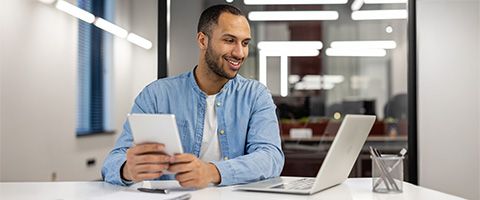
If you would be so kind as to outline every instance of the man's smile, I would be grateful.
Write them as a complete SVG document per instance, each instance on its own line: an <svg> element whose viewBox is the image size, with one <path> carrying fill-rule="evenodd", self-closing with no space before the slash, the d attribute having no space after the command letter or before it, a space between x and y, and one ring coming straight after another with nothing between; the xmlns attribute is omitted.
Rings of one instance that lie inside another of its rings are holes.
<svg viewBox="0 0 480 200"><path fill-rule="evenodd" d="M236 59L232 57L224 57L225 60L229 63L230 69L231 69L235 71L239 70L240 67L242 63L242 59Z"/></svg>

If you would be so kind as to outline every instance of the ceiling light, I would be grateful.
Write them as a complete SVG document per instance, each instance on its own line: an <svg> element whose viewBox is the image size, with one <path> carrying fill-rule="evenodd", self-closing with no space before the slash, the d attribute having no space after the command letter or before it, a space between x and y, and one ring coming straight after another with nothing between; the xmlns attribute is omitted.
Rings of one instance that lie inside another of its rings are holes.
<svg viewBox="0 0 480 200"><path fill-rule="evenodd" d="M360 10L364 3L364 0L354 0L352 4L351 5L351 10L356 11L356 10Z"/></svg>
<svg viewBox="0 0 480 200"><path fill-rule="evenodd" d="M128 32L124 29L116 25L101 18L97 18L94 23L94 25L100 28L117 36L121 38L125 38L127 36Z"/></svg>
<svg viewBox="0 0 480 200"><path fill-rule="evenodd" d="M300 76L298 75L292 74L294 75L289 75L288 79L290 84L293 84L300 81Z"/></svg>
<svg viewBox="0 0 480 200"><path fill-rule="evenodd" d="M91 23L95 21L95 16L92 14L80 8L65 1L61 0L59 0L55 5L56 8L69 14L79 19L88 23Z"/></svg>
<svg viewBox="0 0 480 200"><path fill-rule="evenodd" d="M393 31L393 27L391 26L387 26L385 29L386 33L392 33Z"/></svg>
<svg viewBox="0 0 480 200"><path fill-rule="evenodd" d="M340 17L337 11L253 11L248 14L249 20L254 21L304 21L325 20L336 20Z"/></svg>
<svg viewBox="0 0 480 200"><path fill-rule="evenodd" d="M278 50L272 49L266 49L264 50L260 50L260 55L263 56L281 56L300 57L304 57L317 56L319 55L319 51L315 49L289 49L291 50L283 49L276 49Z"/></svg>
<svg viewBox="0 0 480 200"><path fill-rule="evenodd" d="M392 49L396 48L397 45L395 41L389 40L385 40L383 41L335 41L331 42L330 46L333 48L354 49Z"/></svg>
<svg viewBox="0 0 480 200"><path fill-rule="evenodd" d="M323 78L324 82L333 83L335 84L340 83L344 81L344 76L342 75L324 75Z"/></svg>
<svg viewBox="0 0 480 200"><path fill-rule="evenodd" d="M319 41L262 41L257 44L258 49L271 49L275 50L280 49L285 49L289 50L294 49L322 49L323 45L323 43Z"/></svg>
<svg viewBox="0 0 480 200"><path fill-rule="evenodd" d="M257 48L259 49L259 81L265 85L267 85L267 77L266 66L267 62L266 58L270 56L280 56L280 80L281 84L280 93L284 97L288 95L288 57L302 57L319 56L319 50L323 47L323 43L320 41L262 41L257 44Z"/></svg>
<svg viewBox="0 0 480 200"><path fill-rule="evenodd" d="M288 94L288 57L286 56L281 56L280 59L280 94L282 97L286 97Z"/></svg>
<svg viewBox="0 0 480 200"><path fill-rule="evenodd" d="M332 89L334 88L336 84L342 83L344 80L344 76L340 75L322 75L324 76L318 75L304 75L301 81L294 83L294 88L297 90L327 90Z"/></svg>
<svg viewBox="0 0 480 200"><path fill-rule="evenodd" d="M146 49L150 49L152 47L152 43L148 40L144 38L133 33L129 33L127 37L127 39L128 41L133 43L141 47Z"/></svg>
<svg viewBox="0 0 480 200"><path fill-rule="evenodd" d="M409 1L407 0L364 0L364 3L367 4L391 4L402 3L406 3Z"/></svg>
<svg viewBox="0 0 480 200"><path fill-rule="evenodd" d="M352 19L355 20L374 20L393 19L407 19L408 15L408 14L407 10L361 10L359 11L353 11L351 15Z"/></svg>
<svg viewBox="0 0 480 200"><path fill-rule="evenodd" d="M244 4L247 5L302 5L327 4L345 4L349 1L347 0L244 0Z"/></svg>
<svg viewBox="0 0 480 200"><path fill-rule="evenodd" d="M383 57L387 54L385 49L350 49L332 48L328 48L326 51L326 55L329 56L336 56L355 57Z"/></svg>
<svg viewBox="0 0 480 200"><path fill-rule="evenodd" d="M38 0L41 2L45 4L52 4L57 0Z"/></svg>

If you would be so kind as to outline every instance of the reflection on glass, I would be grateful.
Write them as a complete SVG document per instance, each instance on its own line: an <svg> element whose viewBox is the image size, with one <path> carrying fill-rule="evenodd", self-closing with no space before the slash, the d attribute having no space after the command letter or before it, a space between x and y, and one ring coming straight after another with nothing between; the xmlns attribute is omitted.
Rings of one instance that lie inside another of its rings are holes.
<svg viewBox="0 0 480 200"><path fill-rule="evenodd" d="M368 146L373 146L383 153L396 153L407 146L407 29L407 3L403 0L386 2L381 0L373 1L359 1L355 0L332 4L319 4L312 1L306 1L301 4L296 1L274 1L244 0L230 3L243 10L250 19L253 41L249 47L250 55L240 72L245 77L256 79L265 84L271 91L277 108L286 159L283 175L308 176L315 176L332 141L343 119L346 114L359 114L376 115L377 119L371 131L367 142L350 176L371 177L371 163L367 149ZM313 13L326 13L324 12L338 13L337 17L323 18L309 16ZM221 0L205 0L204 7L225 2ZM273 18L267 16L279 14ZM267 15L258 17L262 13Z"/></svg>

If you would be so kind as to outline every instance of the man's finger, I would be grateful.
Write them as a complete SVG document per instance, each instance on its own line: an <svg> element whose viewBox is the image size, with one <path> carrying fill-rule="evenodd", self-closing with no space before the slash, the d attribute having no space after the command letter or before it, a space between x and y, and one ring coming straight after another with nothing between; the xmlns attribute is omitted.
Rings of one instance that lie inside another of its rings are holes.
<svg viewBox="0 0 480 200"><path fill-rule="evenodd" d="M172 155L173 162L170 163L185 163L194 161L197 158L194 155L190 154L177 154L173 156Z"/></svg>
<svg viewBox="0 0 480 200"><path fill-rule="evenodd" d="M139 165L135 166L135 171L138 173L160 173L164 170L168 168L168 165L160 164L146 164L142 165Z"/></svg>
<svg viewBox="0 0 480 200"><path fill-rule="evenodd" d="M145 154L143 155L138 155L133 157L132 160L134 162L137 164L156 163L169 163L170 157L165 155L153 154Z"/></svg>
<svg viewBox="0 0 480 200"><path fill-rule="evenodd" d="M195 176L193 172L187 172L183 173L177 173L175 176L176 180L178 180L180 182L184 182L195 179Z"/></svg>
<svg viewBox="0 0 480 200"><path fill-rule="evenodd" d="M177 173L183 173L188 172L193 170L192 163L178 163L176 164L170 164L168 171L174 172Z"/></svg>
<svg viewBox="0 0 480 200"><path fill-rule="evenodd" d="M180 185L185 188L196 188L200 187L196 185L196 181L193 179L189 180L188 180L184 182L179 182Z"/></svg>
<svg viewBox="0 0 480 200"><path fill-rule="evenodd" d="M164 144L156 143L147 143L143 144L136 145L132 148L130 148L133 154L137 155L141 154L150 153L163 153L165 148Z"/></svg>

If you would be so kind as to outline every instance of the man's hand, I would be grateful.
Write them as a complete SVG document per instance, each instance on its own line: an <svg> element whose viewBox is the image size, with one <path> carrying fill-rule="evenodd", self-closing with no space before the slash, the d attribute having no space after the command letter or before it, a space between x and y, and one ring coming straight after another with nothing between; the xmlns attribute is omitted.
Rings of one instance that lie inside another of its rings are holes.
<svg viewBox="0 0 480 200"><path fill-rule="evenodd" d="M169 163L170 157L164 153L164 144L152 143L150 144L144 144L136 145L128 149L126 155L127 159L123 167L122 172L122 178L136 182L139 182L144 180L153 179L157 178L163 175L163 171L169 167Z"/></svg>
<svg viewBox="0 0 480 200"><path fill-rule="evenodd" d="M178 154L173 156L168 171L172 172L176 172L176 178L179 182L182 187L193 188L198 188L196 189L207 187L210 182L216 184L220 183L220 174L218 170L214 164L210 163L206 163L202 161L195 156L191 154Z"/></svg>

